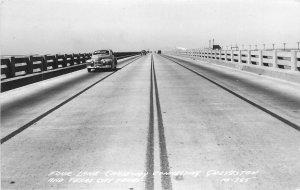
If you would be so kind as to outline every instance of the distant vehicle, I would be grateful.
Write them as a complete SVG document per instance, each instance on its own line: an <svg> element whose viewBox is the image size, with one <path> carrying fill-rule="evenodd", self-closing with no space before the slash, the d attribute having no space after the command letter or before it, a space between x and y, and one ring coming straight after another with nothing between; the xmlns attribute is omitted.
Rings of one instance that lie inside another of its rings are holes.
<svg viewBox="0 0 300 190"><path fill-rule="evenodd" d="M216 50L221 50L221 46L219 45L213 45L213 48L211 49Z"/></svg>
<svg viewBox="0 0 300 190"><path fill-rule="evenodd" d="M142 50L141 53L141 55L146 55L148 53L144 50Z"/></svg>
<svg viewBox="0 0 300 190"><path fill-rule="evenodd" d="M158 50L157 53L160 54L161 54L161 50Z"/></svg>
<svg viewBox="0 0 300 190"><path fill-rule="evenodd" d="M103 49L105 50L98 50L94 51L90 60L87 60L87 71L90 72L93 70L98 70L102 68L109 68L112 70L116 70L117 62L117 60L112 50L108 49Z"/></svg>

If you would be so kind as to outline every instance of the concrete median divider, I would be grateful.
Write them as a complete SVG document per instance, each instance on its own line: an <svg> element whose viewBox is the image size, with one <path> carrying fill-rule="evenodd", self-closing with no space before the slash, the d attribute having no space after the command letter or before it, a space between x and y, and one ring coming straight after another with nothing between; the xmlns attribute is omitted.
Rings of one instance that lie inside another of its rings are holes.
<svg viewBox="0 0 300 190"><path fill-rule="evenodd" d="M37 82L55 77L86 68L86 61L91 58L91 53L67 54L45 55L41 55L23 56L19 56L1 57L1 92L3 92L20 87ZM140 52L115 52L116 59L121 59L140 54Z"/></svg>

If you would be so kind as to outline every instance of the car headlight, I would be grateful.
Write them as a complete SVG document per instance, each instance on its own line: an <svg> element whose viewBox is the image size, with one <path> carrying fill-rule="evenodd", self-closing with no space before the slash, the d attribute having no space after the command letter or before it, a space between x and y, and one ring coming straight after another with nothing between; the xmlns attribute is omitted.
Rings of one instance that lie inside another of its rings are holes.
<svg viewBox="0 0 300 190"><path fill-rule="evenodd" d="M92 59L88 60L87 59L86 64L93 64L94 62L94 60L90 60Z"/></svg>
<svg viewBox="0 0 300 190"><path fill-rule="evenodd" d="M112 60L110 59L102 59L101 62L104 63L108 63Z"/></svg>

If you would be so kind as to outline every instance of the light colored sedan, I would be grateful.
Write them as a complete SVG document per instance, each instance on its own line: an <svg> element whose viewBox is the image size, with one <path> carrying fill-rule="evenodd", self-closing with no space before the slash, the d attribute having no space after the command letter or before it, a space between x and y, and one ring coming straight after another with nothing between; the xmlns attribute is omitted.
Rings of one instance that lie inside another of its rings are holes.
<svg viewBox="0 0 300 190"><path fill-rule="evenodd" d="M90 60L87 60L87 71L90 72L93 70L98 70L101 68L109 68L112 70L116 70L117 62L117 60L115 56L114 55L113 51L109 49L104 49L106 50L98 50L94 51Z"/></svg>

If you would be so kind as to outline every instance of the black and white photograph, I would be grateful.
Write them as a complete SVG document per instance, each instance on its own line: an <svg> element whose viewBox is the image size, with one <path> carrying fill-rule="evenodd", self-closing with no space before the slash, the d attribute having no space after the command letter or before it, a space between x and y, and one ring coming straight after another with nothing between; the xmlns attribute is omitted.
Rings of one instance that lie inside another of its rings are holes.
<svg viewBox="0 0 300 190"><path fill-rule="evenodd" d="M300 0L0 0L0 40L1 84L0 102L1 116L1 190L300 190Z"/></svg>

